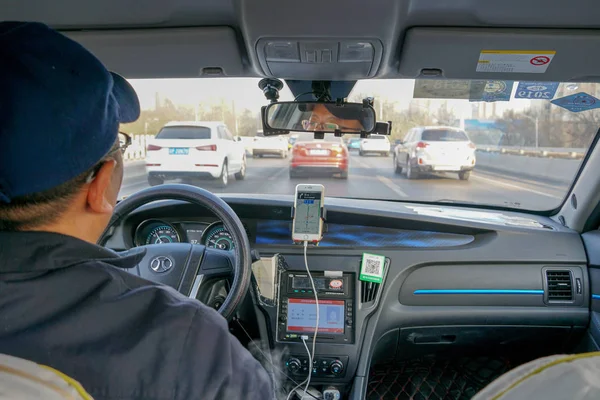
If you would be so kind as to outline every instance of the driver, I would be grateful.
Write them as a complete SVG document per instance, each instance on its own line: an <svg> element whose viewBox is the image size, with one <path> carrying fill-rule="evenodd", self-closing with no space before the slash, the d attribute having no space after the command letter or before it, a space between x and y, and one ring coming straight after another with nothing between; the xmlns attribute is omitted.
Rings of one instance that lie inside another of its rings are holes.
<svg viewBox="0 0 600 400"><path fill-rule="evenodd" d="M138 98L133 89L123 78L108 71L94 56L78 44L40 23L4 22L0 24L0 262L0 352L52 367L77 380L96 399L268 399L273 397L271 379L263 368L228 330L228 323L216 311L167 287L144 280L126 272L140 261L142 254L134 249L123 256L95 244L110 220L123 177L123 162L117 137L119 123L135 122L140 113Z"/></svg>
<svg viewBox="0 0 600 400"><path fill-rule="evenodd" d="M337 130L348 132L362 132L368 123L366 112L362 112L360 116L360 120L355 116L356 108L351 109L337 106L332 104L315 104L312 108L312 112L309 119L302 121L303 129L309 131L317 131L321 130L331 132Z"/></svg>

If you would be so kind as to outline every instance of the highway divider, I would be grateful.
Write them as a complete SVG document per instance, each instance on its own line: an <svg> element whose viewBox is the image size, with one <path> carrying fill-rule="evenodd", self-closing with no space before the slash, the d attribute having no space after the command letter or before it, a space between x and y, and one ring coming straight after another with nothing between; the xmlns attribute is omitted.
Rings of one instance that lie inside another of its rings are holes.
<svg viewBox="0 0 600 400"><path fill-rule="evenodd" d="M151 135L133 135L132 138L132 143L127 149L122 158L127 162L137 160L141 160L145 159L146 155L146 151L147 145L148 140L154 136Z"/></svg>
<svg viewBox="0 0 600 400"><path fill-rule="evenodd" d="M540 148L480 146L477 149L477 161L475 169L492 172L515 177L529 179L560 185L567 185L572 182L586 153L586 149L563 148Z"/></svg>

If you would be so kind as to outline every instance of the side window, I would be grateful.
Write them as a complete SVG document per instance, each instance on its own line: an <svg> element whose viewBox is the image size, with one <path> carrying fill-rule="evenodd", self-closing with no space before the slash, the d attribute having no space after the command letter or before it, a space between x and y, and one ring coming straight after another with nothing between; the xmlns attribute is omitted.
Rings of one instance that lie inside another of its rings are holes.
<svg viewBox="0 0 600 400"><path fill-rule="evenodd" d="M419 140L419 137L420 133L419 129L413 129L413 131L411 137L411 142L414 142Z"/></svg>
<svg viewBox="0 0 600 400"><path fill-rule="evenodd" d="M218 126L217 129L217 134L218 139L226 140L226 135L222 126Z"/></svg>
<svg viewBox="0 0 600 400"><path fill-rule="evenodd" d="M225 137L226 140L235 141L235 140L232 134L226 126L224 127Z"/></svg>

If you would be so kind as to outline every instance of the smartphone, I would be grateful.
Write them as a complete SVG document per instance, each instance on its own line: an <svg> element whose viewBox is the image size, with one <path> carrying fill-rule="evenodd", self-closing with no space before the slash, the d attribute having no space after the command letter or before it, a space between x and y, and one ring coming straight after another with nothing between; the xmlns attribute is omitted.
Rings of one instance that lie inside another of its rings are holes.
<svg viewBox="0 0 600 400"><path fill-rule="evenodd" d="M293 241L298 242L306 241L311 242L318 242L322 239L323 223L324 186L319 184L300 184L296 186L294 209L294 215L292 227L292 237Z"/></svg>

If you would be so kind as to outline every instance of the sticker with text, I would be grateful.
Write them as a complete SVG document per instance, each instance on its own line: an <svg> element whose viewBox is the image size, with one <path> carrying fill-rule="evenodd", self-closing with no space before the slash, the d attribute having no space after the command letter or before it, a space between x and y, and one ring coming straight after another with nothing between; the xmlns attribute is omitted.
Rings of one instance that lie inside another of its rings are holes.
<svg viewBox="0 0 600 400"><path fill-rule="evenodd" d="M556 53L556 51L551 50L547 51L525 50L482 50L476 68L476 72L501 73L545 73Z"/></svg>

